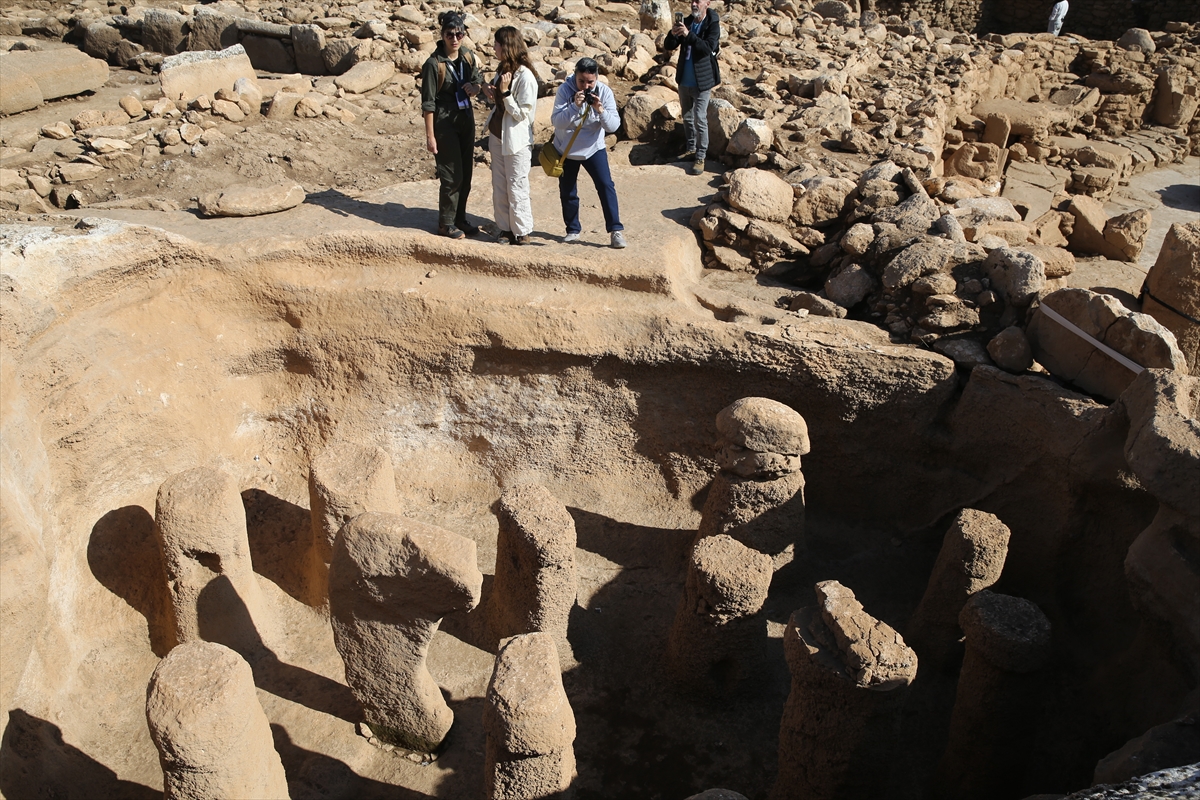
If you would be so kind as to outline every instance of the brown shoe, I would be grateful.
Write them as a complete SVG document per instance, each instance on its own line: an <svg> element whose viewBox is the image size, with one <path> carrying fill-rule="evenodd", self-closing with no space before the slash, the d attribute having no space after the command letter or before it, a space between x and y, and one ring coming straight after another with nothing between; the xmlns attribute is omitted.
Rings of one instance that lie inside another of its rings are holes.
<svg viewBox="0 0 1200 800"><path fill-rule="evenodd" d="M528 234L524 235L517 236L511 240L513 245L527 245L531 244L531 239Z"/></svg>
<svg viewBox="0 0 1200 800"><path fill-rule="evenodd" d="M705 167L705 161L697 158L689 169L689 174L694 175L700 175L704 173Z"/></svg>
<svg viewBox="0 0 1200 800"><path fill-rule="evenodd" d="M438 235L447 237L453 239L461 239L465 237L465 233L461 230L453 225L448 226L444 225L439 225L438 230Z"/></svg>

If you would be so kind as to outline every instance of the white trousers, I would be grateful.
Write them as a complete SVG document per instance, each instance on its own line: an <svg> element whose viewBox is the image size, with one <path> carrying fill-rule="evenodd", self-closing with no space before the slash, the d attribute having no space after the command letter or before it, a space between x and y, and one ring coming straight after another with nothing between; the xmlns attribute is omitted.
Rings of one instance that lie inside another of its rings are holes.
<svg viewBox="0 0 1200 800"><path fill-rule="evenodd" d="M517 236L529 235L533 230L533 219L530 195L529 175L533 148L523 148L514 155L503 155L501 141L489 133L489 149L491 160L494 217L499 230L510 231Z"/></svg>

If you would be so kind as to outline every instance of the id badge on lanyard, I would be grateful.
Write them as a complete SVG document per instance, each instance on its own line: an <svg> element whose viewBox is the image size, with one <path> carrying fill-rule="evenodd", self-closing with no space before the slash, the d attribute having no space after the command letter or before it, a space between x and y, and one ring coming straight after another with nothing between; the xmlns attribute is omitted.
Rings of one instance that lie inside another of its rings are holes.
<svg viewBox="0 0 1200 800"><path fill-rule="evenodd" d="M455 97L459 109L469 109L472 103L464 90L461 71L462 63L460 56L458 68L452 63L448 66L455 81L456 90Z"/></svg>

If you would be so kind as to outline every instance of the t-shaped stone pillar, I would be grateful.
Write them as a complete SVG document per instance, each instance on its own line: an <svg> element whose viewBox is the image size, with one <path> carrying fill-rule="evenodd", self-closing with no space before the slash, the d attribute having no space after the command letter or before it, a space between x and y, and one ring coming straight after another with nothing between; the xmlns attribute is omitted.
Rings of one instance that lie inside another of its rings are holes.
<svg viewBox="0 0 1200 800"><path fill-rule="evenodd" d="M667 655L669 668L678 682L706 692L720 692L732 688L741 678L753 672L760 644L765 642L765 625L759 612L766 600L773 573L770 557L749 548L727 535L702 538L693 548L689 560L684 597L678 609L668 642Z"/></svg>
<svg viewBox="0 0 1200 800"><path fill-rule="evenodd" d="M893 628L867 615L850 590L832 580L815 585L819 604L793 613L784 632L784 649L793 679L780 726L778 775L771 800L826 800L830 798L866 798L883 796L889 783L892 755L898 735L899 715L905 692L917 673L917 657Z"/></svg>
<svg viewBox="0 0 1200 800"><path fill-rule="evenodd" d="M1051 624L1038 607L1027 600L984 590L969 598L958 619L966 637L966 651L958 683L947 748L939 766L936 786L939 796L950 798L968 797L984 800L1012 797L1020 794L1019 780L1040 704L1036 672L1050 659Z"/></svg>
<svg viewBox="0 0 1200 800"><path fill-rule="evenodd" d="M499 528L495 576L490 611L493 640L498 641L511 636L539 631L548 633L554 638L561 661L573 661L573 656L567 638L569 616L577 597L578 583L575 561L576 533L574 522L564 505L540 484L523 484L505 490L498 503Z"/></svg>
<svg viewBox="0 0 1200 800"><path fill-rule="evenodd" d="M164 559L176 641L180 643L203 639L223 643L251 660L276 638L275 626L252 568L243 503L235 481L221 470L196 467L168 478L160 487L156 501L155 526Z"/></svg>
<svg viewBox="0 0 1200 800"><path fill-rule="evenodd" d="M159 752L164 778L164 797L168 800L218 800L222 798L245 798L249 800L276 800L289 797L285 773L279 755L275 751L269 722L258 701L251 667L237 653L217 643L194 641L175 646L153 671L147 691L146 714L151 736Z"/></svg>
<svg viewBox="0 0 1200 800"><path fill-rule="evenodd" d="M804 485L800 457L810 451L807 426L802 416L784 404L766 398L753 397L737 400L718 414L716 421L721 447L718 458L721 469L713 481L704 507L697 539L726 533L749 547L771 556L776 570L793 559L796 545L802 541L805 516L803 491Z"/></svg>
<svg viewBox="0 0 1200 800"><path fill-rule="evenodd" d="M389 457L382 448L341 441L332 443L311 463L309 477L309 487L312 533L312 547L310 555L309 591L313 604L324 604L328 598L328 571L336 535L343 525L364 512L399 513L401 509L397 496L393 468Z"/></svg>
<svg viewBox="0 0 1200 800"><path fill-rule="evenodd" d="M379 739L417 751L435 752L452 725L453 715L425 664L430 641L445 613L474 609L479 602L483 578L477 567L475 543L470 539L397 515L370 512L359 516L343 527L335 542L330 571L330 610L335 644L345 664L347 683L363 707L366 721Z"/></svg>
<svg viewBox="0 0 1200 800"><path fill-rule="evenodd" d="M575 719L561 681L561 670L553 637L549 633L537 632L514 637L502 643L487 691L484 718L486 737L485 770L485 797L489 800L529 800L560 797L568 789L575 774L574 740L576 733Z"/></svg>
<svg viewBox="0 0 1200 800"><path fill-rule="evenodd" d="M927 669L944 667L953 662L951 656L959 646L960 633L958 623L959 614L970 596L993 585L1000 577L1006 559L1010 530L993 514L971 509L963 509L955 518L946 533L924 595L909 624L906 640L920 655L922 665Z"/></svg>

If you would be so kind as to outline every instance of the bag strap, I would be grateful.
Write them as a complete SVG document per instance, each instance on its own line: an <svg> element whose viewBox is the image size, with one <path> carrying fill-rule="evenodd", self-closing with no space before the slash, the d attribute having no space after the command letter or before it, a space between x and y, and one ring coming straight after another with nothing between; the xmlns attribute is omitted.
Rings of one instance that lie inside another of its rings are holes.
<svg viewBox="0 0 1200 800"><path fill-rule="evenodd" d="M560 166L564 163L581 129L586 117L587 113L591 108L585 104L577 127L575 131L572 135L565 150L558 160L557 165Z"/></svg>

